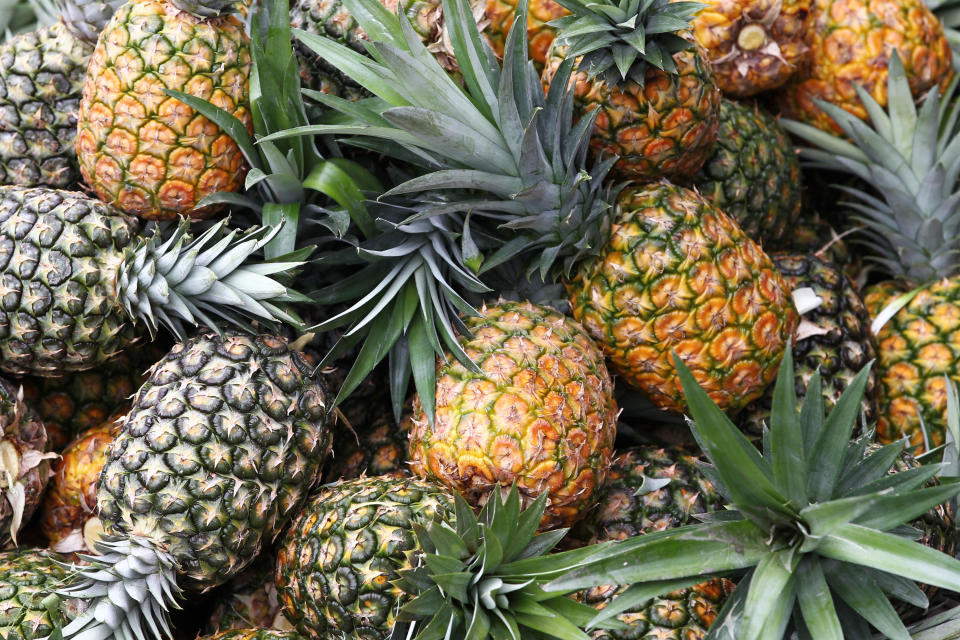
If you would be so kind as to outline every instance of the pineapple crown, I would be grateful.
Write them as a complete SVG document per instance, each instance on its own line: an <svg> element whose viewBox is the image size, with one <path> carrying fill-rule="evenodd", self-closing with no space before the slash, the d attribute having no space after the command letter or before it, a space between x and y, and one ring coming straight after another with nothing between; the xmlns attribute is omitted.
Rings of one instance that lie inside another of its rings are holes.
<svg viewBox="0 0 960 640"><path fill-rule="evenodd" d="M152 335L162 324L182 340L189 326L201 323L215 329L221 320L254 331L248 320L279 321L300 325L300 320L286 307L293 302L310 300L281 283L301 262L263 261L252 257L280 231L280 227L253 227L244 232L227 228L225 219L216 223L194 239L189 232L189 223L183 219L170 234L155 227L153 233L139 238L136 244L126 249L117 277L117 291L120 304L131 318L145 322Z"/></svg>
<svg viewBox="0 0 960 640"><path fill-rule="evenodd" d="M169 615L169 608L178 608L181 591L176 582L178 565L171 554L161 549L150 539L138 536L103 536L94 543L99 555L78 555L86 563L81 566L69 564L63 565L74 573L71 583L54 593L60 596L79 599L88 605L84 612L62 629L62 638L81 640L102 640L109 637L118 640L142 640L149 638L171 637Z"/></svg>
<svg viewBox="0 0 960 640"><path fill-rule="evenodd" d="M88 43L93 44L97 42L99 35L118 7L122 4L122 0L54 0L61 19L74 36Z"/></svg>
<svg viewBox="0 0 960 640"><path fill-rule="evenodd" d="M929 483L943 465L931 464L892 474L888 472L903 449L903 441L868 451L869 436L850 442L870 367L861 370L825 418L819 371L812 377L801 408L797 408L792 355L787 351L774 390L770 428L763 433L763 452L757 450L705 393L678 355L674 359L692 418L689 425L710 463L700 468L731 505L729 510L699 516L705 523L651 534L619 543L545 588L582 588L605 582L633 585L594 619L602 621L656 594L704 581L705 566L711 574L736 572L743 576L707 636L715 640L773 640L798 636L826 640L870 637L868 623L891 639L908 640L910 636L888 599L889 595L924 608L928 600L913 580L954 590L960 589L960 561L912 540L919 532L906 524L960 492L960 481L954 478Z"/></svg>
<svg viewBox="0 0 960 640"><path fill-rule="evenodd" d="M572 14L555 20L549 23L559 30L554 46L568 47L565 58L582 58L577 66L591 77L601 75L610 87L628 80L644 86L647 69L654 68L674 74L678 71L672 55L695 45L692 40L680 36L677 32L690 29L692 17L707 5L698 2L662 0L555 0Z"/></svg>
<svg viewBox="0 0 960 640"><path fill-rule="evenodd" d="M418 556L413 559L414 569L401 571L396 586L415 597L401 608L391 639L485 640L489 638L590 640L581 629L596 613L595 609L570 599L564 592L545 592L543 584L582 562L592 554L607 548L606 543L558 554L549 554L566 533L565 529L536 534L546 506L547 493L543 493L524 510L515 484L504 497L499 491L493 493L478 516L461 496L455 496L455 523L451 524L438 517L430 526L415 524L414 530L418 543ZM613 622L605 628L623 628L621 623Z"/></svg>
<svg viewBox="0 0 960 640"><path fill-rule="evenodd" d="M853 199L846 204L855 211L855 218L866 226L864 243L877 254L871 258L890 274L921 283L955 274L960 266L960 184L960 138L957 134L960 103L951 99L956 91L959 76L955 76L942 98L935 87L927 95L919 111L915 105L903 65L895 51L889 60L888 83L888 104L885 110L863 87L854 86L869 116L870 124L834 105L821 101L816 102L834 121L849 140L791 120L780 120L783 128L817 146L800 148L800 154L810 165L856 176L873 187L873 192L857 187L837 185Z"/></svg>

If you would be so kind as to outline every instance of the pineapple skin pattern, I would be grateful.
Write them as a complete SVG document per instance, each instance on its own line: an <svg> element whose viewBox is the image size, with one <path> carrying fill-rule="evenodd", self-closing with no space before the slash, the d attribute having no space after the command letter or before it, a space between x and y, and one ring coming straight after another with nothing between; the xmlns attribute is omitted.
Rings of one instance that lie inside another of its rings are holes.
<svg viewBox="0 0 960 640"><path fill-rule="evenodd" d="M527 302L504 302L482 309L480 316L463 319L473 336L460 338L463 349L482 371L475 375L451 355L437 365L436 417L431 427L417 399L410 434L410 469L416 476L439 480L475 506L484 504L491 494L516 482L522 498L531 500L545 491L550 494L540 529L570 526L591 507L605 480L615 438L617 409L611 380L599 348L579 324L552 309Z"/></svg>
<svg viewBox="0 0 960 640"><path fill-rule="evenodd" d="M180 564L181 587L208 588L222 583L243 569L297 512L318 477L330 445L325 389L300 354L289 349L285 340L266 334L251 336L228 330L222 338L209 331L175 345L134 398L132 409L112 446L100 478L97 497L102 522L107 531L143 536L166 548Z"/></svg>
<svg viewBox="0 0 960 640"><path fill-rule="evenodd" d="M50 635L56 627L64 625L66 618L65 611L57 608L50 610L42 602L52 591L62 585L68 575L68 570L60 564L65 558L46 550L30 550L23 549L0 553L0 638L7 640L39 640Z"/></svg>
<svg viewBox="0 0 960 640"><path fill-rule="evenodd" d="M315 640L325 640L338 635L365 640L384 640L390 636L398 608L407 600L402 591L391 583L399 577L399 570L412 568L411 552L418 549L413 524L427 525L436 515L450 519L453 514L453 498L442 485L418 479L382 476L362 478L326 485L309 500L279 543L276 580L285 615L304 637Z"/></svg>
<svg viewBox="0 0 960 640"><path fill-rule="evenodd" d="M737 411L762 394L775 378L785 349L799 320L783 278L762 249L745 235L736 222L695 192L663 182L621 192L608 241L600 253L586 261L566 284L573 315L603 348L615 372L659 407L681 413L686 407L670 354L675 349L713 401L727 411Z"/></svg>
<svg viewBox="0 0 960 640"><path fill-rule="evenodd" d="M0 46L0 184L35 186L43 185L55 188L73 188L79 179L75 147L78 109L88 62L94 47L73 36L62 21L22 34Z"/></svg>
<svg viewBox="0 0 960 640"><path fill-rule="evenodd" d="M201 20L160 0L128 2L118 10L102 32L91 59L81 99L76 147L83 179L101 199L127 213L147 219L171 220L184 214L198 219L213 214L212 208L194 209L203 197L221 191L237 191L242 187L247 165L235 141L212 122L178 100L164 94L164 89L177 90L204 99L232 114L252 131L252 119L248 104L248 87L251 64L248 40L241 22L231 15Z"/></svg>

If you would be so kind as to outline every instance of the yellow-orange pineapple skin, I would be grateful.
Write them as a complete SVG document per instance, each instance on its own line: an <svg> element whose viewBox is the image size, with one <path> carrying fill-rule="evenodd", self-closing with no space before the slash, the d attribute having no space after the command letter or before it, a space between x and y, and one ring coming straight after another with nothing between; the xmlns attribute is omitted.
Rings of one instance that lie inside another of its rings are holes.
<svg viewBox="0 0 960 640"><path fill-rule="evenodd" d="M569 14L568 11L552 0L532 0L528 3L527 32L530 59L533 60L538 70L542 70L549 50L556 35L556 30L546 23ZM488 23L483 32L495 53L502 58L507 36L516 16L517 0L487 0L485 17Z"/></svg>
<svg viewBox="0 0 960 640"><path fill-rule="evenodd" d="M879 414L876 436L881 443L888 443L907 437L918 453L944 444L947 401L947 385L945 376L960 384L960 277L942 279L925 287L889 320L884 325L876 336L878 361L876 367L880 383ZM869 287L864 298L872 318L906 290L894 283L887 282Z"/></svg>
<svg viewBox="0 0 960 640"><path fill-rule="evenodd" d="M566 285L574 315L604 350L615 372L664 410L683 411L686 406L671 355L675 350L711 398L723 409L734 412L760 396L776 376L781 358L799 321L789 291L772 261L740 228L735 221L694 191L663 182L640 188L628 188L619 196L607 246L582 265Z"/></svg>
<svg viewBox="0 0 960 640"><path fill-rule="evenodd" d="M242 187L247 166L237 144L212 122L178 100L164 94L165 89L177 90L204 99L234 115L250 129L253 124L248 104L248 86L251 63L248 40L242 23L233 15L201 20L161 0L131 0L117 11L100 36L87 72L79 113L76 145L82 176L100 199L143 219L169 220L185 214L198 219L212 214L212 209L195 210L201 198L219 191L237 191Z"/></svg>
<svg viewBox="0 0 960 640"><path fill-rule="evenodd" d="M53 475L41 506L40 525L53 550L65 553L93 553L83 535L100 526L97 517L97 480L106 461L109 447L120 429L117 421L125 414L121 411L99 425L86 430L65 448L61 457L54 465Z"/></svg>
<svg viewBox="0 0 960 640"><path fill-rule="evenodd" d="M706 50L718 83L724 94L737 97L746 97L781 86L794 74L811 51L806 39L811 17L811 0L706 0L707 7L695 16L692 24L694 36Z"/></svg>
<svg viewBox="0 0 960 640"><path fill-rule="evenodd" d="M702 47L696 45L673 56L679 73L669 74L651 67L647 70L644 86L628 80L611 89L600 76L590 79L584 71L575 73L574 109L577 119L596 107L598 111L590 145L593 155L620 156L613 170L623 178L646 181L662 178L690 178L699 170L711 154L718 133L721 93ZM543 73L544 86L548 86L563 58L563 47L553 47Z"/></svg>
<svg viewBox="0 0 960 640"><path fill-rule="evenodd" d="M592 507L604 482L612 455L617 412L612 383L601 351L579 324L552 309L527 302L503 302L482 309L480 316L463 319L474 337L460 337L461 346L482 371L474 374L449 353L444 361L438 361L435 422L431 427L416 399L410 434L410 466L416 476L438 480L477 506L485 503L490 494L516 483L523 499L532 499L546 491L549 496L541 530L570 526Z"/></svg>
<svg viewBox="0 0 960 640"><path fill-rule="evenodd" d="M936 85L945 87L953 75L951 50L940 22L921 0L812 0L812 24L806 33L811 52L807 62L780 92L779 101L783 114L833 133L841 133L840 129L813 101L817 99L832 103L865 120L868 114L854 89L859 84L882 106L886 106L888 60L894 48L902 59L912 93L916 96Z"/></svg>

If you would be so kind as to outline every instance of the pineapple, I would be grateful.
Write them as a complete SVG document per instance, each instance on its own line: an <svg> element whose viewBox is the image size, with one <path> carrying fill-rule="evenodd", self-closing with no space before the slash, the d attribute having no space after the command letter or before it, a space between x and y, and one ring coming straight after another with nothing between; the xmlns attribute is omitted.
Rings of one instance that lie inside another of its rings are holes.
<svg viewBox="0 0 960 640"><path fill-rule="evenodd" d="M774 254L773 261L790 289L810 288L818 299L818 305L803 315L794 340L793 352L796 359L796 395L801 401L815 371L819 371L823 383L822 390L825 407L831 409L859 371L876 358L876 348L870 328L870 315L853 284L845 274L835 266L813 255ZM752 437L761 438L763 424L768 423L773 399L771 390L741 413L739 424ZM876 373L871 369L861 403L862 421L857 423L872 429L878 417L877 398L879 388Z"/></svg>
<svg viewBox="0 0 960 640"><path fill-rule="evenodd" d="M271 550L260 555L250 566L224 587L225 592L220 595L215 602L212 614L206 625L207 634L213 634L249 628L266 628L279 630L292 631L293 627L282 612L275 580L276 554Z"/></svg>
<svg viewBox="0 0 960 640"><path fill-rule="evenodd" d="M0 184L70 188L80 181L74 144L79 105L86 69L99 33L114 11L112 5L99 0L59 0L60 19L53 24L18 36L0 45Z"/></svg>
<svg viewBox="0 0 960 640"><path fill-rule="evenodd" d="M18 543L18 534L31 518L41 502L43 492L51 475L50 459L58 456L47 451L46 432L43 424L32 410L23 402L21 390L5 380L0 379L0 549Z"/></svg>
<svg viewBox="0 0 960 640"><path fill-rule="evenodd" d="M568 15L569 11L552 0L534 0L527 3L527 37L531 60L539 71L543 69L551 46L556 35L556 29L548 23ZM485 16L488 23L483 33L496 55L502 58L510 28L515 20L518 0L486 0Z"/></svg>
<svg viewBox="0 0 960 640"><path fill-rule="evenodd" d="M695 192L663 182L642 186L606 183L614 159L608 158L588 169L586 157L594 111L572 124L574 58L561 62L545 97L527 66L525 43L512 33L501 70L472 65L493 55L472 26L461 21L464 77L490 77L490 83L462 88L440 74L421 49L396 38L378 45L384 62L375 64L378 80L365 83L385 103L373 114L343 107L336 124L318 130L403 140L440 167L454 167L414 178L392 189L380 202L408 194L407 217L416 215L419 227L400 225L369 243L370 265L330 292L355 299L350 308L322 328L355 322L354 334L369 326L363 341L372 361L391 352L391 362L409 363L411 354L435 350L442 339L450 355L448 366L476 375L482 370L450 336L462 326L448 315L450 307L475 316L481 312L467 306L458 290L473 293L476 283L462 275L479 272L481 279L522 259L527 275L537 272L547 285L565 282L575 319L599 342L617 372L665 408L682 410L683 403L669 354L674 349L685 355L718 401L733 411L760 396L772 379L798 319L781 277L763 251L728 217ZM345 72L369 79L370 67L348 59L337 44L304 37L311 49L340 61ZM435 376L419 367L413 377L428 421L433 417ZM429 250L452 237L451 247L405 281L417 266L408 252ZM429 301L409 331L393 326L417 300ZM429 90L404 86L411 72L430 78ZM427 221L434 221L435 243L426 242ZM484 460L479 472L492 480L494 467ZM642 39L644 27L638 24L635 34L624 38ZM449 283L435 263L449 268ZM485 429L479 447L489 448ZM391 381L409 374L393 371ZM485 254L473 238L483 238Z"/></svg>
<svg viewBox="0 0 960 640"><path fill-rule="evenodd" d="M452 357L438 359L435 419L429 422L416 399L409 446L411 471L417 476L439 480L475 505L485 504L489 497L515 482L526 500L547 492L549 498L541 528L569 527L592 507L605 480L615 438L617 409L613 396L613 386L600 351L581 326L552 309L531 304L502 301L495 306L482 308L480 316L463 319L471 335L461 337L462 348L481 370L479 375Z"/></svg>
<svg viewBox="0 0 960 640"><path fill-rule="evenodd" d="M892 51L896 51L905 68L911 91L916 97L936 85L944 89L952 76L952 53L940 22L921 0L814 0L812 6L812 23L806 33L811 52L809 60L780 92L779 101L783 115L808 123L826 131L839 134L841 129L829 113L823 111L814 101L821 100L839 106L861 119L867 119L868 111L862 98L853 88L860 85L881 107L887 104L888 61Z"/></svg>
<svg viewBox="0 0 960 640"><path fill-rule="evenodd" d="M404 601L403 593L393 582L401 569L411 567L411 551L415 551L414 524L427 525L435 516L450 516L453 511L453 500L442 485L417 479L368 477L326 485L309 500L278 544L277 585L286 616L304 637L322 640L341 634L366 640L387 640L396 619L397 605Z"/></svg>
<svg viewBox="0 0 960 640"><path fill-rule="evenodd" d="M302 357L282 339L269 334L249 335L224 330L220 335L206 331L174 347L141 387L111 449L98 483L97 502L107 535L94 544L102 556L83 556L93 566L81 569L77 581L64 592L91 604L86 613L64 628L64 638L100 633L140 638L145 629L166 625L165 609L175 604L182 587L200 591L224 583L246 568L260 551L296 514L316 481L330 445L326 391ZM124 591L110 588L121 581L128 590L142 587L149 596L135 604Z"/></svg>
<svg viewBox="0 0 960 640"><path fill-rule="evenodd" d="M725 410L737 411L761 395L775 378L783 352L797 324L797 316L783 280L768 256L726 215L695 192L661 182L642 189L626 189L620 196L608 241L599 254L587 259L567 283L573 315L603 347L615 373L661 408L681 412L686 408L671 359L671 351L677 351L715 402Z"/></svg>
<svg viewBox="0 0 960 640"><path fill-rule="evenodd" d="M407 454L409 435L412 424L412 416L409 412L412 407L408 407L408 412L397 425L391 413L385 412L370 424L355 427L355 433L338 425L334 432L334 443L331 462L324 474L324 481L328 483L337 481L338 479L349 480L365 475L380 476L391 473L408 473L407 462ZM353 400L355 396L351 395L348 400Z"/></svg>
<svg viewBox="0 0 960 640"><path fill-rule="evenodd" d="M303 298L269 276L295 268L299 263L256 263L248 257L260 249L277 231L257 227L244 233L225 231L222 221L207 229L199 238L191 239L185 222L166 235L135 236L136 221L97 200L73 192L0 186L0 268L4 304L0 312L0 370L15 375L55 376L99 366L136 342L144 326L153 334L160 323L181 336L189 325L227 321L244 325L246 317L295 321L284 309L289 302ZM225 286L231 293L220 293Z"/></svg>
<svg viewBox="0 0 960 640"><path fill-rule="evenodd" d="M769 249L776 247L792 234L792 228L800 214L802 186L800 165L788 136L774 118L754 104L723 99L721 103L719 133L712 154L691 182L718 208L735 220L749 237Z"/></svg>
<svg viewBox="0 0 960 640"><path fill-rule="evenodd" d="M803 213L796 222L789 237L778 247L781 251L794 254L811 254L842 269L858 288L862 288L861 281L865 276L860 252L854 251L847 241L855 229L849 229L842 234L838 233L832 224L816 213Z"/></svg>
<svg viewBox="0 0 960 640"><path fill-rule="evenodd" d="M63 558L46 550L18 550L0 553L0 638L7 640L39 640L49 637L52 632L66 622L72 610L63 602L51 607L45 601L54 589L59 588L69 575L63 564Z"/></svg>
<svg viewBox="0 0 960 640"><path fill-rule="evenodd" d="M61 452L79 433L99 426L114 414L129 408L129 399L146 379L146 371L165 355L170 346L167 340L160 340L123 351L102 365L90 370L51 377L26 377L18 380L24 390L25 401L34 408L46 427L49 451Z"/></svg>
<svg viewBox="0 0 960 640"><path fill-rule="evenodd" d="M259 627L252 628L240 628L222 632L212 635L202 636L197 640L304 640L301 636L293 631L281 630Z"/></svg>
<svg viewBox="0 0 960 640"><path fill-rule="evenodd" d="M876 337L880 390L877 432L879 441L887 443L906 438L917 451L935 448L944 442L947 377L960 381L960 341L955 330L960 324L960 263L957 259L958 238L955 227L960 221L953 168L959 149L951 99L956 83L951 84L951 93L942 99L937 91L930 92L919 110L914 104L909 77L898 56L892 56L885 94L889 96L887 110L862 88L858 94L870 111L872 125L839 108L826 104L825 111L853 143L799 122L783 122L788 130L819 147L803 149L801 153L823 167L858 176L866 184L844 190L854 198L855 219L866 227L864 233L877 268L894 278L877 284L865 292L864 301L874 319L872 330ZM912 289L912 295L887 311L887 306Z"/></svg>
<svg viewBox="0 0 960 640"><path fill-rule="evenodd" d="M703 523L637 537L588 558L576 571L545 584L547 590L591 588L601 579L632 586L617 599L616 608L594 619L599 624L627 607L641 605L662 584L684 584L730 572L742 577L711 628L724 630L721 637L749 640L792 637L791 629L816 640L871 637L870 624L890 639L911 637L888 600L889 596L925 608L929 602L914 580L953 590L960 589L960 560L916 542L913 528L902 526L960 492L960 482L950 477L933 486L922 486L940 471L935 464L900 473L888 473L904 450L902 442L870 450L868 438L850 441L868 372L862 369L827 417L821 394L807 390L802 408L796 406L792 357L786 356L777 380L769 432L763 440L763 452L757 451L710 399L678 356L676 363L690 409L690 427L710 462L704 469L729 505L722 513L708 514ZM816 373L810 384L820 385Z"/></svg>
<svg viewBox="0 0 960 640"><path fill-rule="evenodd" d="M237 143L212 122L164 91L177 90L211 101L251 128L252 120L248 105L248 84L251 62L248 40L242 23L234 16L223 14L235 3L231 0L132 0L118 9L102 32L88 68L79 109L76 149L83 178L99 198L118 207L121 211L147 219L170 220L186 215L201 219L214 213L211 207L196 208L201 199L216 192L240 190L247 167Z"/></svg>
<svg viewBox="0 0 960 640"><path fill-rule="evenodd" d="M576 547L604 540L624 540L646 533L687 525L696 522L693 516L723 508L722 499L714 486L697 467L698 459L688 451L680 447L665 448L648 445L642 445L619 451L613 458L608 473L608 479L596 508L573 527L565 542Z"/></svg>
<svg viewBox="0 0 960 640"><path fill-rule="evenodd" d="M728 96L745 97L782 86L810 56L810 47L806 41L812 15L811 0L707 0L705 9L696 15L693 21L693 32L697 40L705 49L721 90Z"/></svg>
<svg viewBox="0 0 960 640"><path fill-rule="evenodd" d="M125 414L119 413L97 426L85 431L64 450L62 456L53 464L53 475L41 506L40 515L41 528L49 541L51 549L60 553L96 553L95 541L103 534L103 526L97 514L97 481L107 458L109 447L119 431L119 422Z"/></svg>
<svg viewBox="0 0 960 640"><path fill-rule="evenodd" d="M542 78L546 87L551 83L561 62L568 57L579 60L575 76L574 107L576 117L580 118L593 109L597 110L591 145L592 153L620 156L614 169L625 178L647 181L663 178L689 178L699 170L709 156L717 137L721 94L702 47L696 43L688 31L677 31L677 25L687 23L700 4L655 0L651 3L630 3L626 0L589 3L583 0L559 0L573 14L555 21L561 30L548 55ZM601 36L610 44L597 49L597 41ZM663 24L672 25L666 33Z"/></svg>
<svg viewBox="0 0 960 640"><path fill-rule="evenodd" d="M646 445L620 451L613 459L601 500L595 510L575 526L566 540L578 544L593 544L609 540L627 540L636 536L695 523L695 515L722 508L723 502L713 485L696 466L699 460L681 447L661 448ZM629 626L627 630L597 630L591 633L592 640L626 640L638 637L674 637L689 640L703 638L733 586L729 581L717 579L662 595L620 614L617 619ZM578 601L602 609L627 588L613 585L602 585L573 594Z"/></svg>

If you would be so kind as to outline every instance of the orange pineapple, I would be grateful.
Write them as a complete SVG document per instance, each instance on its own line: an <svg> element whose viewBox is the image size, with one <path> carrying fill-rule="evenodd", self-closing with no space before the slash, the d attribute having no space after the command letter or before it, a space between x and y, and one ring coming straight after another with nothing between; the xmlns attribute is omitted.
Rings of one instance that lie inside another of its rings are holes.
<svg viewBox="0 0 960 640"><path fill-rule="evenodd" d="M548 53L557 31L546 23L569 14L568 11L552 0L532 0L528 3L527 32L530 58L539 69L543 69ZM502 57L507 36L516 16L517 0L487 0L486 9L486 17L488 24L483 32L496 54Z"/></svg>

